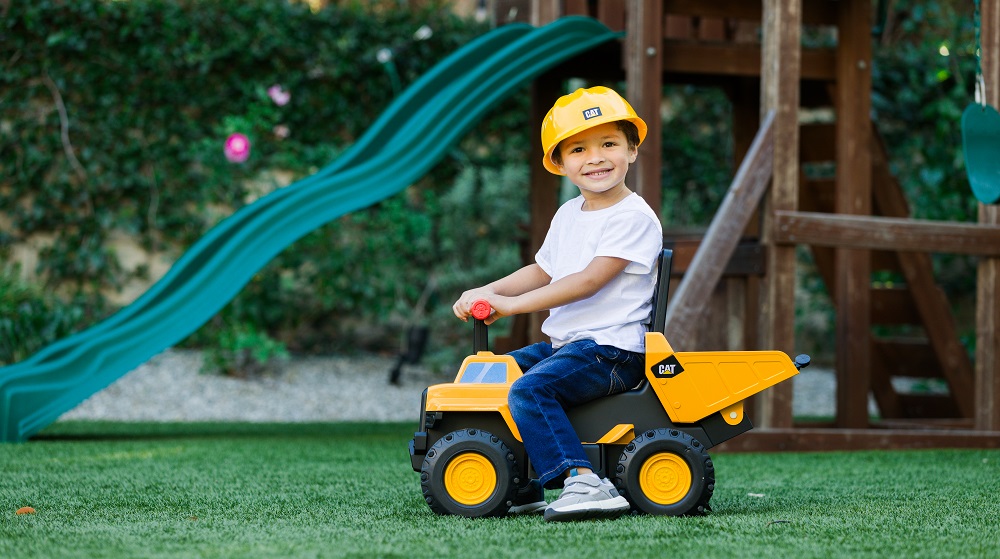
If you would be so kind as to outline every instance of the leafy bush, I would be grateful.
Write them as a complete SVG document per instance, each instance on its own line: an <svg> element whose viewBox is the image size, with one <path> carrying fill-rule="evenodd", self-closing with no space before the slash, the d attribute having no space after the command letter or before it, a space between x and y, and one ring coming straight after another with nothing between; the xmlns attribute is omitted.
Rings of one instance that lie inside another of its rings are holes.
<svg viewBox="0 0 1000 559"><path fill-rule="evenodd" d="M241 323L237 324L228 324L216 331L216 344L208 349L204 354L204 368L211 372L220 371L230 376L244 377L258 375L268 370L275 362L287 359L290 355L284 345L275 340L251 323Z"/></svg>
<svg viewBox="0 0 1000 559"><path fill-rule="evenodd" d="M874 48L872 104L879 130L886 142L891 158L891 169L906 193L914 218L959 221L975 221L977 204L969 186L965 172L961 136L961 113L972 102L977 64L975 21L972 2L920 2L906 0L892 3L887 25ZM951 295L960 296L974 292L975 259L963 256L934 255L939 280Z"/></svg>
<svg viewBox="0 0 1000 559"><path fill-rule="evenodd" d="M174 259L214 224L248 202L325 166L364 131L400 89L486 28L452 16L442 1L408 3L406 9L389 9L395 2L341 3L313 13L302 3L273 0L73 0L11 2L0 25L5 52L0 81L0 201L3 221L0 256L27 239L49 239L38 260L39 287L19 285L7 271L0 296L6 332L3 360L16 360L114 310L103 296L151 273L147 265L125 263L109 241L117 236L131 238L157 258ZM406 325L420 322L432 327L430 357L446 361L467 350L468 326L450 317L449 303L464 289L516 269L527 219L527 151L534 137L525 94L503 103L423 180L381 204L347 215L309 234L278 256L219 314L185 343L221 349L220 358L235 360L249 340L279 355L284 347L294 351L393 350ZM958 115L971 98L974 33L971 8L954 2L893 2L875 50L873 109L891 152L893 167L919 218L970 220L976 207L962 173ZM724 194L733 172L730 105L720 90L671 85L664 90L670 108L663 137L663 221L679 226L708 224ZM971 259L938 258L949 292L969 291ZM230 163L223 154L222 143L232 133L246 134L252 144L245 163Z"/></svg>
<svg viewBox="0 0 1000 559"><path fill-rule="evenodd" d="M127 270L108 242L113 233L124 233L152 252L174 258L216 222L255 197L316 171L356 138L391 100L399 86L410 82L485 28L459 19L433 1L416 8L387 10L382 6L332 6L315 14L299 3L204 0L123 2L43 0L12 5L3 22L8 63L0 78L5 93L0 100L0 158L0 201L11 226L0 240L0 251L37 235L50 236L53 242L41 252L37 274L45 288L97 307L103 294L149 272L143 265ZM194 341L213 343L232 321L279 337L281 329L352 314L364 318L384 311L396 284L419 290L424 282L411 280L440 254L429 247L434 217L421 209L425 204L432 210L459 166L452 160L406 194L335 223L298 243L255 279L243 295ZM223 139L236 131L251 139L251 157L243 164L230 163L223 155ZM488 123L477 131L487 139L472 146L499 160L488 139L508 132Z"/></svg>
<svg viewBox="0 0 1000 559"><path fill-rule="evenodd" d="M2 25L9 51L0 99L0 159L0 198L8 231L0 240L0 252L31 237L52 239L39 256L37 274L45 289L92 307L110 310L103 295L149 273L147 265L125 266L109 241L116 235L132 238L156 257L173 259L227 214L269 191L315 172L356 139L404 86L486 28L457 18L439 2L423 2L405 9L386 9L386 3L334 5L313 14L304 4L269 0L148 0L128 2L43 0L12 5ZM504 161L526 161L525 98L506 102L425 179L394 198L341 219L308 235L271 262L231 304L186 343L234 349L252 332L261 344L276 340L296 350L326 350L357 346L385 350L396 346L388 334L410 319L411 307L432 278L440 291L467 287L479 277L510 271L520 233L517 224L525 220L526 167L503 167ZM243 163L228 162L222 148L227 135L243 133L251 142L250 157ZM497 200L482 198L503 186ZM439 330L461 327L453 318Z"/></svg>
<svg viewBox="0 0 1000 559"><path fill-rule="evenodd" d="M734 173L731 105L722 90L715 88L688 86L669 86L664 89L665 104L670 108L663 125L662 158L662 179L663 185L661 218L668 227L707 226L711 221L728 189Z"/></svg>
<svg viewBox="0 0 1000 559"><path fill-rule="evenodd" d="M0 364L7 364L23 360L36 351L69 334L84 321L86 305L78 302L65 303L36 285L28 284L21 280L19 272L16 268L5 265L0 268Z"/></svg>
<svg viewBox="0 0 1000 559"><path fill-rule="evenodd" d="M209 0L114 2L87 0L73 2L43 1L14 4L4 21L11 58L1 78L5 91L0 116L5 132L0 149L4 162L0 198L14 228L5 245L38 233L53 233L55 240L42 256L39 272L51 286L71 283L79 291L93 292L118 286L136 271L120 269L106 242L112 230L136 236L151 250L174 250L197 239L210 226L255 195L251 185L270 190L268 171L283 170L297 178L312 173L360 134L393 97L389 75L375 59L378 49L394 49L394 69L406 83L481 30L440 10L367 12L351 8L332 8L313 14L302 5L271 1ZM252 141L252 156L245 164L233 165L223 157L222 140L231 132L245 133ZM291 101L279 107L266 92L274 84L291 94ZM429 38L414 40L414 32L425 25L434 30Z"/></svg>

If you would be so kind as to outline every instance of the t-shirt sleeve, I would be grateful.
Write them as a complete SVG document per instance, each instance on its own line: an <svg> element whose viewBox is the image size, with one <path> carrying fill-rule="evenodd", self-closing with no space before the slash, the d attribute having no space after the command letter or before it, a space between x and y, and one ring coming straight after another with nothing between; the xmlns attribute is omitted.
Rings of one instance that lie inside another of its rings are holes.
<svg viewBox="0 0 1000 559"><path fill-rule="evenodd" d="M595 255L622 258L630 261L624 273L647 274L653 269L662 247L662 234L658 223L642 212L635 211L622 213L613 217L608 221L597 248Z"/></svg>

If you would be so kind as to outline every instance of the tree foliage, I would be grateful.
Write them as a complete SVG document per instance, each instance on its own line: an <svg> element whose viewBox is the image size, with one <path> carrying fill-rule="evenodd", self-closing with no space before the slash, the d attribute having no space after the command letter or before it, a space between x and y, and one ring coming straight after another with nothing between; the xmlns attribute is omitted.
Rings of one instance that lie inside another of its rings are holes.
<svg viewBox="0 0 1000 559"><path fill-rule="evenodd" d="M149 273L145 266L125 267L110 241L117 236L135 240L148 252L172 260L223 217L264 193L317 171L357 138L404 86L486 28L454 16L437 2L424 2L419 8L390 10L347 3L313 13L303 4L278 1L208 0L147 0L130 2L42 0L11 5L4 21L4 70L0 78L0 160L0 200L4 222L0 251L30 240L43 244L35 273L46 291L58 292L81 308L76 328L94 322L113 310L103 295ZM424 180L383 204L344 217L299 241L258 274L240 296L193 338L196 343L216 343L248 324L300 348L334 345L343 327L406 321L431 276L442 289L516 265L518 224L526 218L524 164L504 167L506 159L523 162L527 147L511 131L524 129L525 99L515 99L502 106ZM222 143L232 133L243 133L251 142L250 157L242 164L226 160ZM483 197L502 189L501 202L487 211Z"/></svg>
<svg viewBox="0 0 1000 559"><path fill-rule="evenodd" d="M401 90L446 55L487 30L483 25L457 18L436 1L409 3L407 9L389 9L395 2L337 3L314 13L303 3L274 0L38 0L11 3L0 21L0 163L0 257L10 261L12 248L28 241L41 245L34 287L23 285L13 267L4 267L0 297L9 336L0 361L17 360L58 337L99 320L114 309L103 296L151 273L147 265L126 264L111 240L126 237L160 259L173 260L218 221L259 196L318 170L354 141ZM448 317L451 296L516 268L527 219L527 159L534 126L527 122L527 94L504 103L423 180L382 204L347 215L299 240L258 274L240 295L187 343L237 346L277 339L294 351L393 349L401 326L416 322L432 323L436 345L466 348L464 325ZM971 98L976 61L973 4L966 1L891 1L874 34L873 113L916 218L974 220L975 204L964 175L958 117ZM666 90L670 115L663 128L664 221L673 225L706 225L723 197L733 173L730 107L722 91L673 85ZM971 260L943 257L937 261L950 292L969 291ZM250 138L251 154L243 164L228 161L222 143L232 133Z"/></svg>

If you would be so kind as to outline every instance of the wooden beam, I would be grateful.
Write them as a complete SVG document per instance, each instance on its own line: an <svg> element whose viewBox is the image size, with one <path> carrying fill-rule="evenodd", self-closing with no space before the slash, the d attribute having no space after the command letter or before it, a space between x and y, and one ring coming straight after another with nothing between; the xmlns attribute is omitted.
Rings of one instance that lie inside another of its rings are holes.
<svg viewBox="0 0 1000 559"><path fill-rule="evenodd" d="M626 29L627 24L627 8L623 8L621 0L598 0L596 18L614 31L621 31Z"/></svg>
<svg viewBox="0 0 1000 559"><path fill-rule="evenodd" d="M891 251L879 250L871 251L872 257L872 262L871 266L873 271L883 271L901 273L901 269L899 262L898 253Z"/></svg>
<svg viewBox="0 0 1000 559"><path fill-rule="evenodd" d="M589 8L589 0L564 0L563 5L563 16L591 16Z"/></svg>
<svg viewBox="0 0 1000 559"><path fill-rule="evenodd" d="M899 397L902 409L907 417L914 419L938 419L961 418L965 415L956 405L956 400L947 394L900 394Z"/></svg>
<svg viewBox="0 0 1000 559"><path fill-rule="evenodd" d="M762 11L759 3L742 0L729 0L710 2L705 2L701 0L663 0L664 10L666 14L692 17L697 16L720 17L726 17L740 20L761 21Z"/></svg>
<svg viewBox="0 0 1000 559"><path fill-rule="evenodd" d="M867 216L872 214L871 193L870 102L871 90L871 0L843 0L838 3L838 35L835 100L836 119L836 186L835 205L837 213ZM861 428L868 426L868 395L870 391L870 255L867 251L840 247L835 251L836 329L837 425L846 428Z"/></svg>
<svg viewBox="0 0 1000 559"><path fill-rule="evenodd" d="M760 125L760 100L761 90L758 78L752 77L726 78L728 82L725 88L732 103L733 148L734 160L742 163L752 146ZM733 314L742 317L742 340L738 343L739 348L750 350L759 349L760 295L761 277L766 271L766 247L758 242L754 247L760 252L759 257L765 259L753 262L755 274L742 278L740 290L743 298L744 307L742 311ZM746 237L761 239L761 213L762 203L758 205L743 232ZM758 418L758 400L763 397L756 396L748 400L746 407L747 417Z"/></svg>
<svg viewBox="0 0 1000 559"><path fill-rule="evenodd" d="M702 74L717 76L734 76L753 77L760 76L761 60L760 46L753 44L726 44L671 40L664 42L662 69L665 73ZM801 52L801 78L811 80L831 80L835 78L835 53L829 49L808 49Z"/></svg>
<svg viewBox="0 0 1000 559"><path fill-rule="evenodd" d="M975 427L985 431L1000 430L1000 258L995 257L980 259L977 272L976 353L975 373ZM995 108L1000 106L1000 0L981 0L981 62L986 88L986 102ZM984 226L1000 226L1000 205L988 205L979 204L978 221Z"/></svg>
<svg viewBox="0 0 1000 559"><path fill-rule="evenodd" d="M967 254L1000 257L1000 225L993 225L898 218L804 212L778 211L775 215L777 225L775 241L780 244L805 244L855 250L869 250L876 249L902 251Z"/></svg>
<svg viewBox="0 0 1000 559"><path fill-rule="evenodd" d="M918 429L937 430L969 430L973 429L973 421L968 419L948 417L949 418L935 418L926 417L922 418L901 418L891 419L883 418L872 421L872 429L887 429L910 430Z"/></svg>
<svg viewBox="0 0 1000 559"><path fill-rule="evenodd" d="M660 69L662 65L662 52L663 16L661 0L640 0L630 3L626 23L627 29L625 55L627 97L635 110L647 124L648 132L637 159L629 170L628 183L649 205L656 214L660 215L662 200L661 156L662 142L660 111L662 100L662 79Z"/></svg>
<svg viewBox="0 0 1000 559"><path fill-rule="evenodd" d="M921 324L921 315L917 312L911 291L905 287L873 288L871 295L871 323L878 325L916 325Z"/></svg>
<svg viewBox="0 0 1000 559"><path fill-rule="evenodd" d="M746 77L730 79L729 84L725 89L732 104L733 110L733 150L734 160L741 162L750 148L760 126L760 87L757 79Z"/></svg>
<svg viewBox="0 0 1000 559"><path fill-rule="evenodd" d="M773 131L774 115L773 111L765 117L760 130L712 221L695 257L669 304L666 319L666 337L677 347L691 347L692 324L698 321L704 309L704 304L714 290L727 263L731 258L749 219L760 202L773 173L774 141Z"/></svg>
<svg viewBox="0 0 1000 559"><path fill-rule="evenodd" d="M832 162L836 159L835 126L831 123L809 123L800 126L800 150L802 162Z"/></svg>
<svg viewBox="0 0 1000 559"><path fill-rule="evenodd" d="M759 276L764 274L765 256L766 252L765 248L755 241L747 241L741 240L728 261L722 271L722 277L738 277ZM671 239L669 233L665 235L664 248L673 249L671 276L675 278L683 277L688 271L702 243L702 239ZM676 293L676 289L671 289L671 293Z"/></svg>
<svg viewBox="0 0 1000 559"><path fill-rule="evenodd" d="M802 0L764 0L762 17L761 100L762 115L774 111L774 148L772 183L765 205L763 237L768 249L767 273L762 286L761 338L760 347L794 353L795 247L775 244L772 211L794 211L798 206L799 156L799 109L802 53L801 46ZM777 428L792 427L792 383L782 383L764 392L755 403L759 425Z"/></svg>
<svg viewBox="0 0 1000 559"><path fill-rule="evenodd" d="M530 226L528 254L533 257L541 247L549 225L558 207L558 197L560 186L560 178L548 172L541 163L544 155L539 141L533 141L529 150L530 170L530 189L529 193L530 215ZM531 124L539 127L549 109L561 93L560 87L561 81L550 74L543 74L532 84ZM541 324L548 315L547 311L530 314L527 329L529 342L533 343L546 339L541 331Z"/></svg>
<svg viewBox="0 0 1000 559"><path fill-rule="evenodd" d="M563 15L560 0L531 0L531 16L530 21L533 26L542 26L554 21Z"/></svg>
<svg viewBox="0 0 1000 559"><path fill-rule="evenodd" d="M698 23L698 39L704 41L709 41L722 42L727 40L726 23L723 18L707 17L700 17Z"/></svg>
<svg viewBox="0 0 1000 559"><path fill-rule="evenodd" d="M854 450L952 449L956 448L977 449L1000 449L1000 431L957 430L947 429L911 429L905 430L867 429L788 428L784 429L755 429L715 447L717 452L806 451L810 452Z"/></svg>
<svg viewBox="0 0 1000 559"><path fill-rule="evenodd" d="M1000 258L994 256L980 260L977 271L976 346L974 377L975 409L976 428L984 430L1000 430ZM1000 206L987 206L979 204L979 221L983 226L1000 227Z"/></svg>
<svg viewBox="0 0 1000 559"><path fill-rule="evenodd" d="M925 338L879 338L872 340L872 346L873 368L883 372L886 377L897 376L919 378L943 378L941 367L933 350Z"/></svg>
<svg viewBox="0 0 1000 559"><path fill-rule="evenodd" d="M664 38L674 40L689 40L694 39L694 27L692 18L682 16L666 15L664 19Z"/></svg>
<svg viewBox="0 0 1000 559"><path fill-rule="evenodd" d="M949 386L955 405L961 412L961 417L972 418L974 414L973 381L973 367L966 350L960 341L950 305L944 292L936 283L930 255L924 252L901 251L896 253L899 265L913 298L914 305L921 317L922 324ZM888 169L888 152L877 134L873 134L873 173L878 179L874 194L875 204L881 214L893 218L907 218L910 214L909 207L901 188Z"/></svg>
<svg viewBox="0 0 1000 559"><path fill-rule="evenodd" d="M723 18L751 21L762 21L762 11L760 3L743 0L727 0L708 2L701 0L663 0L664 12L669 14ZM836 13L834 8L828 0L802 0L802 23L812 25L834 25L836 21Z"/></svg>
<svg viewBox="0 0 1000 559"><path fill-rule="evenodd" d="M562 4L563 16L577 15L596 18L610 29L616 31L622 31L626 29L626 7L621 0L596 0L596 6L594 0L564 0Z"/></svg>
<svg viewBox="0 0 1000 559"><path fill-rule="evenodd" d="M623 63L623 49L620 41L610 41L562 62L557 66L549 69L545 74L551 78L564 81L574 78L583 78L592 83L610 83L623 81L625 77Z"/></svg>
<svg viewBox="0 0 1000 559"><path fill-rule="evenodd" d="M804 211L814 211L828 213L833 213L835 208L836 188L835 178L807 178L803 179L800 190L800 208Z"/></svg>
<svg viewBox="0 0 1000 559"><path fill-rule="evenodd" d="M882 374L876 369L871 379L872 393L882 419L891 418L901 418L905 417L905 412L901 398L892 384L891 377L886 374Z"/></svg>

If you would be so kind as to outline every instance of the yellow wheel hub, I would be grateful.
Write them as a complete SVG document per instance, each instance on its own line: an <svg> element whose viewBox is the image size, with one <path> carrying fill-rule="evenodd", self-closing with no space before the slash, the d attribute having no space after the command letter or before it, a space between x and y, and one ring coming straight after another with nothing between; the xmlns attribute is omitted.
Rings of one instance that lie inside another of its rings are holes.
<svg viewBox="0 0 1000 559"><path fill-rule="evenodd" d="M653 455L643 463L639 473L639 485L644 495L653 502L660 505L670 505L678 502L684 498L690 490L692 485L692 477L690 469L684 459L676 454L666 452Z"/></svg>
<svg viewBox="0 0 1000 559"><path fill-rule="evenodd" d="M455 501L463 505L470 506L478 505L489 499L496 489L497 485L497 477L495 469L490 461L483 455L472 452L457 454L448 464L444 473L444 485L449 496Z"/></svg>

